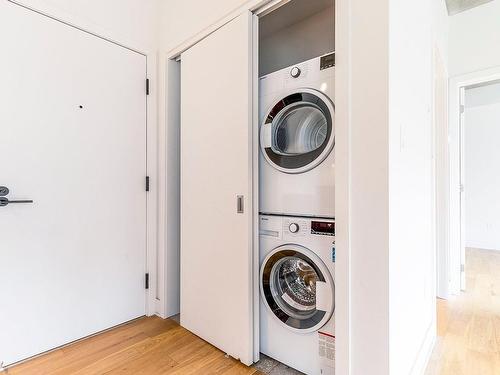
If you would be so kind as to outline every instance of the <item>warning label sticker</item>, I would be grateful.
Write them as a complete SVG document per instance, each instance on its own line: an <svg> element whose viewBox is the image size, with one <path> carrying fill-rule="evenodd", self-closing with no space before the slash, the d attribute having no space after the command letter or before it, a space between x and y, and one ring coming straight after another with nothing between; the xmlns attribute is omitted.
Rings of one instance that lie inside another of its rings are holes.
<svg viewBox="0 0 500 375"><path fill-rule="evenodd" d="M335 360L335 336L327 333L319 332L319 336L318 334L319 340L319 356L324 359L331 360Z"/></svg>

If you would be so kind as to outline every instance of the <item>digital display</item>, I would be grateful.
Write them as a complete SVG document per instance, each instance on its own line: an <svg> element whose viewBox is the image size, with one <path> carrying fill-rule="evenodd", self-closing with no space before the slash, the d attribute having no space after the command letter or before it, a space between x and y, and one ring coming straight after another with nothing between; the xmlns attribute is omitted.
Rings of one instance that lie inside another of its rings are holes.
<svg viewBox="0 0 500 375"><path fill-rule="evenodd" d="M320 70L323 70L335 66L335 53L332 53L321 57L320 62Z"/></svg>
<svg viewBox="0 0 500 375"><path fill-rule="evenodd" d="M333 222L311 221L311 233L314 234L321 234L325 235L334 236L335 234L335 223Z"/></svg>

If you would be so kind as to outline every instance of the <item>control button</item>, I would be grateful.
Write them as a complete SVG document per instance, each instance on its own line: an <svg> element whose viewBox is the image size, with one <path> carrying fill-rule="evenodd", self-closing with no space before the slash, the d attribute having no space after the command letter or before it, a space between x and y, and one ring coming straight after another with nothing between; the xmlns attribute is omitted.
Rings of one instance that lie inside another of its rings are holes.
<svg viewBox="0 0 500 375"><path fill-rule="evenodd" d="M298 78L301 74L301 69L297 67L293 67L290 72L291 76L294 78Z"/></svg>
<svg viewBox="0 0 500 375"><path fill-rule="evenodd" d="M289 229L291 233L297 233L299 230L300 229L298 224L294 223L292 223L289 225Z"/></svg>

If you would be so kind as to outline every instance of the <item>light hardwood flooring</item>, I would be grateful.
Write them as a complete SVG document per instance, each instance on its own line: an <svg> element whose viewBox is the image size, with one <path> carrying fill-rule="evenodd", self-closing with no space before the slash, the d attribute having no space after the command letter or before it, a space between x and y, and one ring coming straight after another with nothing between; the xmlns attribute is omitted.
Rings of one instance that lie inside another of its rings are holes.
<svg viewBox="0 0 500 375"><path fill-rule="evenodd" d="M78 375L125 374L144 375L177 374L198 374L253 375L298 373L267 358L263 359L256 367L250 368L233 359L225 357L224 353L182 328L173 320L163 320L157 317L143 318L93 337L81 341L8 369L5 374L10 375L59 375L74 374ZM500 252L475 249L468 249L466 253L467 292L449 301L438 300L438 340L427 370L426 375L500 375Z"/></svg>
<svg viewBox="0 0 500 375"><path fill-rule="evenodd" d="M222 352L181 327L173 320L163 320L157 317L138 319L130 323L54 351L11 368L6 371L6 375L67 375L127 374L142 375L179 374L212 374L259 375L264 374L255 368L249 368L234 359L226 357Z"/></svg>
<svg viewBox="0 0 500 375"><path fill-rule="evenodd" d="M500 375L500 252L476 249L466 249L466 291L459 296L447 301L438 300L438 340L428 367L426 375Z"/></svg>

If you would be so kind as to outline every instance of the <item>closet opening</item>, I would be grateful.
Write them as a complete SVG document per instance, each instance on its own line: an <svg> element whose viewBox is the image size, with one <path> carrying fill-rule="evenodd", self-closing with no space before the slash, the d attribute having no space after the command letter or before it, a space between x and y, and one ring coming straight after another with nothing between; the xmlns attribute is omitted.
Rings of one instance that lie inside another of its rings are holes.
<svg viewBox="0 0 500 375"><path fill-rule="evenodd" d="M274 3L264 11L246 12L214 29L210 34L166 60L166 136L167 144L165 184L167 191L165 255L159 262L166 270L161 284L166 295L165 317L180 315L181 325L243 363L251 364L264 373L290 368L309 374L334 374L335 362L335 4L333 0L293 0ZM216 157L223 174L213 165L213 179L207 178L204 184L193 184L187 176L200 180L200 165ZM233 275L223 289L215 287L225 283L208 283L198 271L204 267L214 279L226 273ZM247 184L228 190L227 178L237 175L240 180L250 165ZM214 321L228 315L224 321L227 327L203 324L208 318ZM204 294L196 293L194 276L205 283ZM234 226L244 217L247 221L238 239ZM191 242L200 240L199 229L207 239L204 246L194 246ZM235 272L228 267L241 267L242 261L253 269ZM245 157L246 162L231 170L227 165ZM250 256L235 264L233 257L236 252ZM212 230L199 226L190 217L204 220ZM206 204L216 196L220 197L218 206ZM227 338L240 330L238 342ZM252 49L248 61L240 57ZM232 134L231 143L220 134ZM213 224L224 219L226 227ZM217 136L207 131L218 128ZM235 150L235 139L242 146ZM211 262L221 269L207 266ZM230 49L227 42L236 43ZM226 249L229 239L233 245ZM228 309L239 313L230 315ZM247 144L240 143L247 136Z"/></svg>
<svg viewBox="0 0 500 375"><path fill-rule="evenodd" d="M333 0L297 1L287 2L271 11L264 10L259 16L258 29L258 110L258 145L254 153L258 155L259 235L258 239L259 269L258 328L260 360L255 366L264 371L270 367L289 367L307 374L334 374L335 368L335 130L335 5Z"/></svg>

